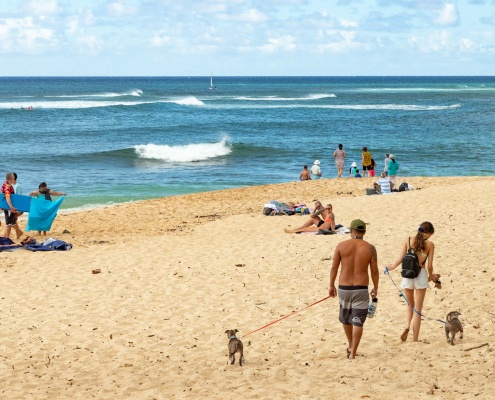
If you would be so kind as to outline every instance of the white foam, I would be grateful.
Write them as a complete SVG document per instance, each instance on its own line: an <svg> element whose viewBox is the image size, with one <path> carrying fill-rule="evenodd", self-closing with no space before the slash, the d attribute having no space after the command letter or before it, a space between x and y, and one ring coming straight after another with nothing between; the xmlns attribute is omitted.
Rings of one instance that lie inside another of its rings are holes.
<svg viewBox="0 0 495 400"><path fill-rule="evenodd" d="M230 154L232 150L227 138L223 138L220 142L214 143L203 143L174 146L150 144L133 146L136 153L140 158L161 160L167 162L189 162L202 161Z"/></svg>
<svg viewBox="0 0 495 400"><path fill-rule="evenodd" d="M392 110L415 111L432 111L453 109L461 107L461 104L457 104L444 106L429 105L399 104L363 104L335 105L323 104L319 105L313 104L296 104L282 105L284 104L258 105L254 104L248 105L240 105L211 105L210 108L237 109L243 108L248 109L270 109L298 108L321 109L341 109L364 110Z"/></svg>
<svg viewBox="0 0 495 400"><path fill-rule="evenodd" d="M50 101L23 103L16 102L4 103L0 103L0 108L12 108L15 110L20 110L21 106L25 108L32 106L34 110L39 109L78 109L91 108L115 106L133 106L141 104L155 103L156 102L134 101L102 101L80 100L71 100L69 101Z"/></svg>
<svg viewBox="0 0 495 400"><path fill-rule="evenodd" d="M185 98L174 100L170 100L166 102L171 102L180 105L184 105L191 106L189 105L198 106L203 106L206 104L205 103L195 97L191 96Z"/></svg>
<svg viewBox="0 0 495 400"><path fill-rule="evenodd" d="M50 96L46 96L44 97L51 98L74 98L101 97L118 97L129 96L140 97L143 93L143 91L139 89L134 89L129 91L120 93L109 92L107 93L85 94L73 95L64 95Z"/></svg>
<svg viewBox="0 0 495 400"><path fill-rule="evenodd" d="M334 94L312 94L307 96L301 97L288 97L268 96L254 97L248 96L244 96L236 97L235 100L252 101L300 101L317 100L325 98L333 98L338 97Z"/></svg>
<svg viewBox="0 0 495 400"><path fill-rule="evenodd" d="M491 87L483 87L483 85L474 87L467 86L463 85L464 86L446 88L440 87L417 87L403 88L399 87L395 88L391 87L375 88L363 88L357 89L354 91L363 92L419 92L455 92L478 91L491 91L495 90L495 88Z"/></svg>
<svg viewBox="0 0 495 400"><path fill-rule="evenodd" d="M144 100L127 101L121 100L108 101L86 100L47 101L31 102L8 102L0 103L0 109L8 109L12 108L16 110L22 107L26 108L31 106L35 109L79 109L105 107L118 106L133 106L145 104L170 103L187 106L203 106L206 104L194 97L187 97L181 99L171 100L165 99L148 101Z"/></svg>

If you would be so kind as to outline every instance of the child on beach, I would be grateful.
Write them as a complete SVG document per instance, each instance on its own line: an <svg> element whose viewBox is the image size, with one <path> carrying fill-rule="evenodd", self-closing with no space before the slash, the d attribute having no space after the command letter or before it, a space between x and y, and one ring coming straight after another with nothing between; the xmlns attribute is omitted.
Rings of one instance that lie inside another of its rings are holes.
<svg viewBox="0 0 495 400"><path fill-rule="evenodd" d="M355 177L357 169L357 165L356 162L354 162L350 165L352 166L349 168L350 177Z"/></svg>

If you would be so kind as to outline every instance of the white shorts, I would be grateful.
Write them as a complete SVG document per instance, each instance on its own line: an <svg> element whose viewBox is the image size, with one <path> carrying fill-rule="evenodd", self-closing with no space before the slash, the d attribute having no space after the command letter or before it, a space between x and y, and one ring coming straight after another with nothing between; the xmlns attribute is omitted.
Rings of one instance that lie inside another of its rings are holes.
<svg viewBox="0 0 495 400"><path fill-rule="evenodd" d="M393 184L393 189L396 189L396 175L388 175L389 181L390 182Z"/></svg>
<svg viewBox="0 0 495 400"><path fill-rule="evenodd" d="M403 278L402 283L402 288L414 290L415 289L424 289L428 288L428 274L426 270L426 268L421 268L418 277L411 279L407 278Z"/></svg>

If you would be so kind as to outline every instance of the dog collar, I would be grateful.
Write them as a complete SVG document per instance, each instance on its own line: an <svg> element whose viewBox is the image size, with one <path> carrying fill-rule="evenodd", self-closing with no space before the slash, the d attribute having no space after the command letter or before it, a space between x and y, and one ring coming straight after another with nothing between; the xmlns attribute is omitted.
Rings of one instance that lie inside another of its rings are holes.
<svg viewBox="0 0 495 400"><path fill-rule="evenodd" d="M229 339L236 339L236 338L235 334L234 336L230 336Z"/></svg>

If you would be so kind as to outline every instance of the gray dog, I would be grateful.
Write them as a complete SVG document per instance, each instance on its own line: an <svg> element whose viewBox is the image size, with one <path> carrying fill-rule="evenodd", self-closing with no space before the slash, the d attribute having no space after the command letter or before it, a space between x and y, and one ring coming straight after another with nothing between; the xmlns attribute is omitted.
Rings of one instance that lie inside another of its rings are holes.
<svg viewBox="0 0 495 400"><path fill-rule="evenodd" d="M448 312L446 319L445 330L448 344L454 345L454 341L456 333L460 331L460 339L463 339L463 326L457 316L461 315L458 311ZM451 334L451 338L449 338L449 333Z"/></svg>
<svg viewBox="0 0 495 400"><path fill-rule="evenodd" d="M243 344L240 339L236 338L237 329L232 330L226 330L225 332L229 339L228 347L229 353L229 357L228 364L233 365L235 362L235 353L238 352L240 353L239 363L240 367L244 361L243 352Z"/></svg>

